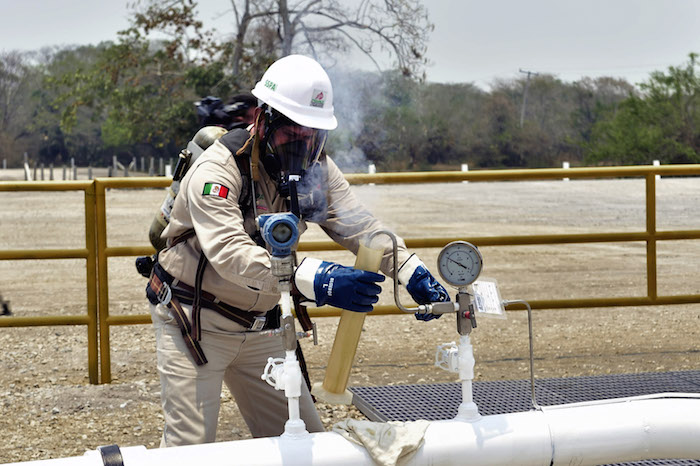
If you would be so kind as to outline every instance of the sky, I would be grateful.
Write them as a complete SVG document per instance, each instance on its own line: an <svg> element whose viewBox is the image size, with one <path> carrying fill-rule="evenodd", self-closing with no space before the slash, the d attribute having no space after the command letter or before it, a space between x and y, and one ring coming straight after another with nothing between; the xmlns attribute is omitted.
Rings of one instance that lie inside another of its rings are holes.
<svg viewBox="0 0 700 466"><path fill-rule="evenodd" d="M690 52L700 52L700 0L423 0L435 29L431 36L427 54L430 64L426 70L427 80L431 82L456 83L471 82L485 89L497 79L515 79L524 77L526 72L550 74L569 82L586 77L611 76L624 78L634 84L647 80L650 72L684 64ZM104 40L116 40L116 32L128 26L127 0L0 0L0 51L16 50L35 50L47 45L96 44ZM224 14L230 0L200 0L200 19L222 31L229 32ZM374 69L369 59L353 58L359 68Z"/></svg>

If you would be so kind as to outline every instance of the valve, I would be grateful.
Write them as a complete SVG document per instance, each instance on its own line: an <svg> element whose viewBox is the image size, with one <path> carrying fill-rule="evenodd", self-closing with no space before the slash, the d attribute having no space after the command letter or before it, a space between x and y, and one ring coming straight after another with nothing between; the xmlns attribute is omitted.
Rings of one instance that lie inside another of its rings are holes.
<svg viewBox="0 0 700 466"><path fill-rule="evenodd" d="M270 357L263 371L261 378L277 390L284 390L287 398L293 398L298 399L301 395L302 376L299 364L295 357L279 358L274 358Z"/></svg>
<svg viewBox="0 0 700 466"><path fill-rule="evenodd" d="M299 340L306 338L312 338L314 346L318 346L318 342L317 327L315 322L312 322L312 327L311 331L305 332L296 332L296 339ZM278 328L269 330L261 331L260 334L266 336L276 336L285 333L285 328Z"/></svg>
<svg viewBox="0 0 700 466"><path fill-rule="evenodd" d="M459 350L457 345L454 341L452 342L438 345L435 358L435 366L451 372L459 372Z"/></svg>
<svg viewBox="0 0 700 466"><path fill-rule="evenodd" d="M263 371L261 378L277 390L284 390L284 382L283 378L284 374L284 366L285 358L268 358L268 361Z"/></svg>

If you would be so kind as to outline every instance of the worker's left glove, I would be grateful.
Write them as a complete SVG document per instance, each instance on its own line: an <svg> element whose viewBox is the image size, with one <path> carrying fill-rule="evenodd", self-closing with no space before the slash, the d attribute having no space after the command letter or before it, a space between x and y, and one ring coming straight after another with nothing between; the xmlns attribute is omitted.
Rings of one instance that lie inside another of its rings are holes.
<svg viewBox="0 0 700 466"><path fill-rule="evenodd" d="M427 304L433 302L443 302L450 301L449 295L445 288L432 276L423 262L414 254L399 268L398 277L400 282L404 285L411 296L418 304ZM414 317L418 320L427 321L441 317L441 314L436 315L431 313L416 313Z"/></svg>
<svg viewBox="0 0 700 466"><path fill-rule="evenodd" d="M296 269L293 279L294 286L306 299L314 301L318 306L329 305L356 312L369 312L373 310L373 305L378 301L381 288L377 283L383 282L386 278L380 274L344 266L336 263L310 258L305 258Z"/></svg>

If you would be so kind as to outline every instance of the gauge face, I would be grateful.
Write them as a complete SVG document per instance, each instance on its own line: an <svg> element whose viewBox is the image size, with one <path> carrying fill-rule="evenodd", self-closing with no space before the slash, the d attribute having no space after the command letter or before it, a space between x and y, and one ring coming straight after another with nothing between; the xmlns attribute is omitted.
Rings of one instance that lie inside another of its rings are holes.
<svg viewBox="0 0 700 466"><path fill-rule="evenodd" d="M468 242L460 241L456 241L445 246L438 257L438 269L442 278L451 285L459 287L468 285L475 281L481 272L482 264L482 258L480 253L476 247Z"/></svg>

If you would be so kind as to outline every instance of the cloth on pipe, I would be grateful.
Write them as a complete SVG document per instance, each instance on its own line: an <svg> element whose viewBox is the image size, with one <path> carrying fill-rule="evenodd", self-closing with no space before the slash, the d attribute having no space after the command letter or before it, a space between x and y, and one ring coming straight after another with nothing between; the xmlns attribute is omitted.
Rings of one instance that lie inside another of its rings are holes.
<svg viewBox="0 0 700 466"><path fill-rule="evenodd" d="M426 420L420 420L409 422L392 421L384 423L352 419L347 419L333 425L332 431L338 433L348 440L364 447L376 463L382 466L394 466L401 463L411 457L416 450L422 445L425 432L430 422Z"/></svg>

